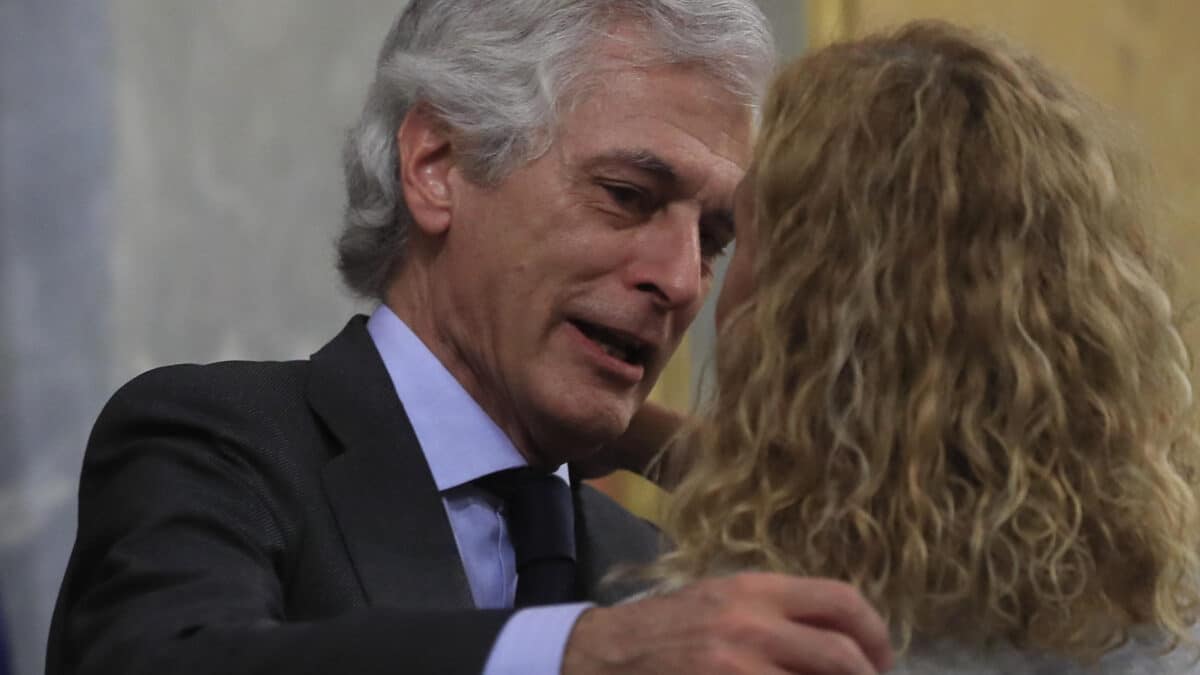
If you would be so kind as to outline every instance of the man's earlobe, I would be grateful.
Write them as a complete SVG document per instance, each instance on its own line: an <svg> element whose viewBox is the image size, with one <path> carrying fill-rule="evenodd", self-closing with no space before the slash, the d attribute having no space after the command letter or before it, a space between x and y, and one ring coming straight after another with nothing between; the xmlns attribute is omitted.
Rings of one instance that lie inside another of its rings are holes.
<svg viewBox="0 0 1200 675"><path fill-rule="evenodd" d="M452 201L450 173L454 165L454 153L449 133L444 123L427 107L418 105L410 109L397 132L398 180L409 210L417 227L429 236L441 235L450 226Z"/></svg>

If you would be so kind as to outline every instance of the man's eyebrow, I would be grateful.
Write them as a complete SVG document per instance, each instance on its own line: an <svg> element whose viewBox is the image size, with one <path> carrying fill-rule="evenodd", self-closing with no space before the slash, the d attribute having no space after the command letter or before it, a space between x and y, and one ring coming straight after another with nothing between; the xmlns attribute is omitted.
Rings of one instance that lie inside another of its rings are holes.
<svg viewBox="0 0 1200 675"><path fill-rule="evenodd" d="M667 161L652 151L644 149L617 149L598 156L589 165L600 166L608 164L616 164L630 166L652 175L658 180L671 185L679 185L680 178L674 167ZM732 206L724 206L707 212L701 216L702 224L706 227L714 227L732 232L734 223L734 215Z"/></svg>
<svg viewBox="0 0 1200 675"><path fill-rule="evenodd" d="M619 164L627 165L652 175L659 180L670 183L676 183L680 180L678 173L670 163L652 151L643 149L619 149L611 151L599 156L591 163L592 165Z"/></svg>

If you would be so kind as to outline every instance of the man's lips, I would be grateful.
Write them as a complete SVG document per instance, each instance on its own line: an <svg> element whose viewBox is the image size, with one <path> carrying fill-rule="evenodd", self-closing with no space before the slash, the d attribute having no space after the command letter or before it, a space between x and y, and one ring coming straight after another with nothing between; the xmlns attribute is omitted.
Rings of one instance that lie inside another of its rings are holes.
<svg viewBox="0 0 1200 675"><path fill-rule="evenodd" d="M657 352L661 343L658 339L630 330L623 329L608 323L578 318L571 318L570 322L587 337L601 345L609 354L628 362L644 366Z"/></svg>
<svg viewBox="0 0 1200 675"><path fill-rule="evenodd" d="M658 343L630 332L603 324L580 319L570 319L568 323L583 344L602 367L623 379L635 383L642 379L647 365L652 362L658 350Z"/></svg>

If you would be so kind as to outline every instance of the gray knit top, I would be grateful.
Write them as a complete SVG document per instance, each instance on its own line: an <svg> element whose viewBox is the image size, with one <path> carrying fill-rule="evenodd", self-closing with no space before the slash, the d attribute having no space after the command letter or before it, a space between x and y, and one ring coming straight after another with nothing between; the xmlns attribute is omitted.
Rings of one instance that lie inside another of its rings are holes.
<svg viewBox="0 0 1200 675"><path fill-rule="evenodd" d="M1200 662L1195 651L1187 647L1181 647L1164 655L1162 648L1145 641L1132 641L1106 655L1097 663L1086 666L1056 655L1030 652L1004 646L984 648L969 648L949 640L914 644L891 673L898 675L1016 675L1200 675Z"/></svg>

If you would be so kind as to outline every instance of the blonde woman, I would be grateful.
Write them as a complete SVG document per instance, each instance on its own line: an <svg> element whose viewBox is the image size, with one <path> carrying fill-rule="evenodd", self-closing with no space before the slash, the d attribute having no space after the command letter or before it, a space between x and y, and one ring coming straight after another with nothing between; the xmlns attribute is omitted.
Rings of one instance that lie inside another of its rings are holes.
<svg viewBox="0 0 1200 675"><path fill-rule="evenodd" d="M783 71L768 97L753 168L738 192L737 247L720 300L715 400L703 420L686 426L667 459L689 458L664 522L677 547L652 572L666 585L747 568L833 578L853 583L887 617L902 655L900 673L1197 673L1190 635L1200 597L1200 449L1192 432L1190 367L1141 194L1136 161L1093 105L1028 55L946 24L924 22L894 32L821 49ZM650 446L670 420L652 409L631 433Z"/></svg>

